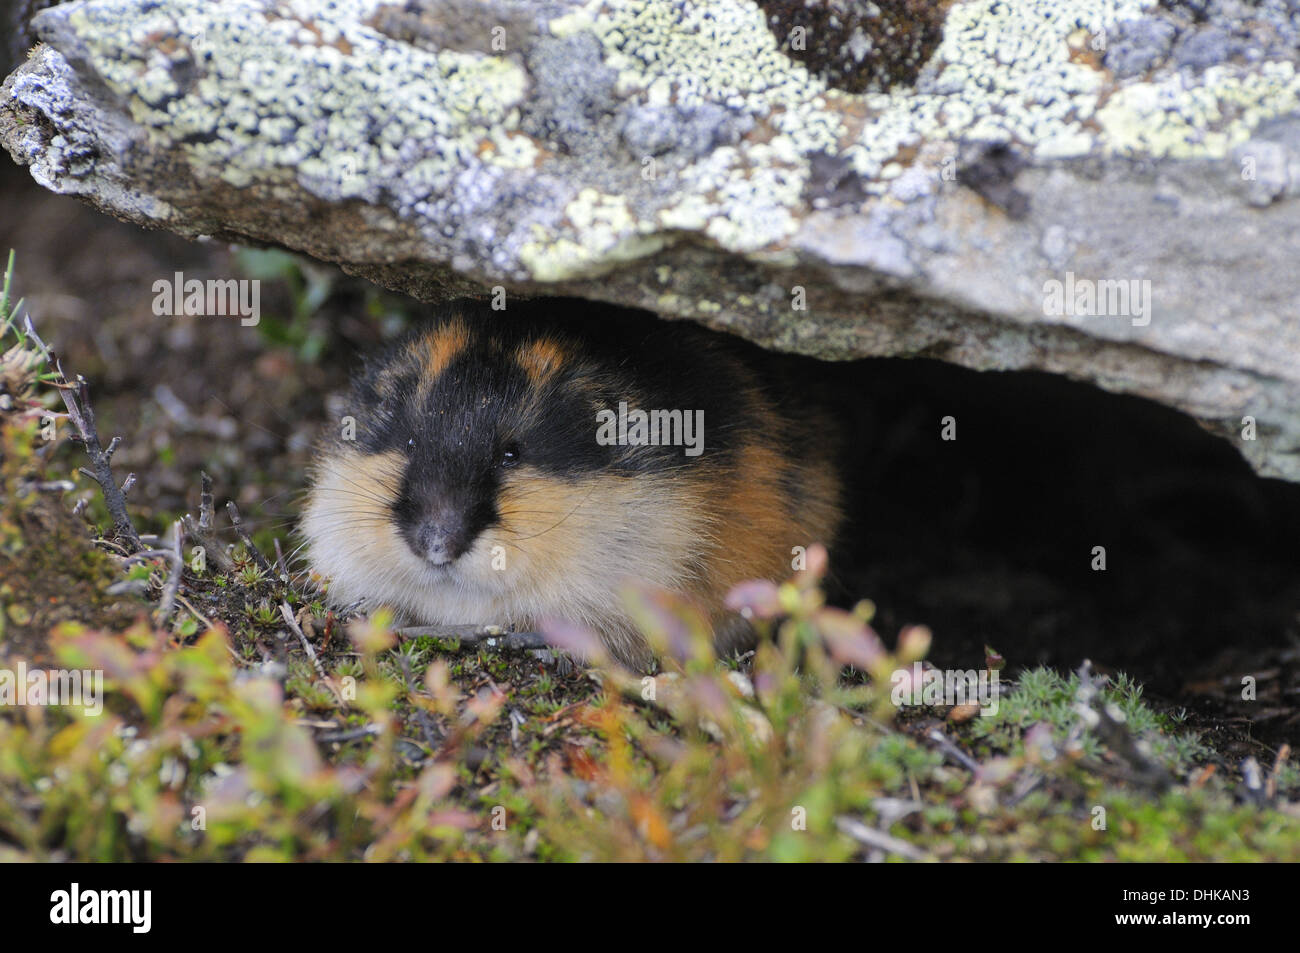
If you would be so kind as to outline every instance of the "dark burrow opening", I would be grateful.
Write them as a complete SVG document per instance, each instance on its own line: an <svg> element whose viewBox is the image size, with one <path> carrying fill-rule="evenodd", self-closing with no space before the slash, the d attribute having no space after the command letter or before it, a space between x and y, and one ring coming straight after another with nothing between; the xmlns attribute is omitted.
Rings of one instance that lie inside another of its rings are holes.
<svg viewBox="0 0 1300 953"><path fill-rule="evenodd" d="M871 597L878 607L876 627L888 640L907 623L925 623L936 635L930 659L940 667L979 668L986 643L1004 655L1011 670L1040 663L1071 670L1088 658L1102 671L1127 671L1154 693L1268 741L1297 741L1297 653L1300 604L1300 485L1257 477L1230 443L1203 430L1189 417L1157 404L1044 373L978 373L931 360L858 361L842 371L862 419L857 427L861 453L851 478L857 511L839 567L846 591ZM1243 675L1256 678L1257 700L1241 700ZM956 440L943 440L942 419L955 419ZM1092 568L1097 546L1105 547L1105 571Z"/></svg>

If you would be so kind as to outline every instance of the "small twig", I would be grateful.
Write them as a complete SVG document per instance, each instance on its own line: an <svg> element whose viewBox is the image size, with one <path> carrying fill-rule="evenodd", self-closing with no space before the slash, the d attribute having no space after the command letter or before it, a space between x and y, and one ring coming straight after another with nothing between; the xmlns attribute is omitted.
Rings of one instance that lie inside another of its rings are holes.
<svg viewBox="0 0 1300 953"><path fill-rule="evenodd" d="M1006 801L1007 805L1013 807L1017 805L1043 784L1046 779L1042 772L1029 768L1018 782L1014 791L1008 796Z"/></svg>
<svg viewBox="0 0 1300 953"><path fill-rule="evenodd" d="M236 565L226 552L220 541L215 539L202 524L202 516L197 524L191 515L187 514L181 519L190 537L204 549L205 554L210 555L216 564L218 570L224 573L232 572Z"/></svg>
<svg viewBox="0 0 1300 953"><path fill-rule="evenodd" d="M314 648L297 622L287 601L282 601L279 606L280 612L286 623L299 639L308 657L320 678L328 683L328 678Z"/></svg>
<svg viewBox="0 0 1300 953"><path fill-rule="evenodd" d="M1204 787L1205 785L1216 772L1217 766L1213 764L1209 764L1204 767L1190 783L1191 789L1199 789Z"/></svg>
<svg viewBox="0 0 1300 953"><path fill-rule="evenodd" d="M171 615L182 580L184 567L183 550L183 531L181 521L177 520L173 524L173 549L169 553L172 563L171 571L164 587L156 617L160 624L165 623Z"/></svg>
<svg viewBox="0 0 1300 953"><path fill-rule="evenodd" d="M414 626L399 628L395 630L399 638L408 638L431 637L443 639L479 639L491 636L500 636L504 634L504 630L497 626L463 625L447 625L445 626Z"/></svg>
<svg viewBox="0 0 1300 953"><path fill-rule="evenodd" d="M509 651L519 651L545 649L554 647L541 634L534 632L507 633L495 626L422 626L402 628L395 631L401 638L414 638L429 636L442 639L458 640L462 649L483 646Z"/></svg>
<svg viewBox="0 0 1300 953"><path fill-rule="evenodd" d="M123 565L128 566L135 563L158 559L166 559L170 562L174 555L173 550L155 549L145 549L137 552L123 559Z"/></svg>
<svg viewBox="0 0 1300 953"><path fill-rule="evenodd" d="M379 726L372 723L360 728L344 731L322 734L315 737L317 741L323 743L340 743L380 734L381 730Z"/></svg>
<svg viewBox="0 0 1300 953"><path fill-rule="evenodd" d="M191 604L183 595L177 594L176 600L204 625L205 629L211 629L213 625L211 621ZM236 653L235 658L240 658Z"/></svg>
<svg viewBox="0 0 1300 953"><path fill-rule="evenodd" d="M126 508L125 494L115 481L110 464L111 451L105 451L101 444L89 398L89 387L85 379L78 375L75 385L69 382L57 358L52 356L59 379L56 386L90 461L92 470L80 470L99 484L110 514L114 521L114 532L117 538L127 541L129 551L133 552L141 548L139 537ZM120 442L115 439L109 446L114 450ZM134 474L127 477L128 484L134 483Z"/></svg>
<svg viewBox="0 0 1300 953"><path fill-rule="evenodd" d="M198 528L205 531L209 530L213 527L214 507L214 498L212 490L212 477L205 472L201 471L201 481L200 516L198 524Z"/></svg>
<svg viewBox="0 0 1300 953"><path fill-rule="evenodd" d="M1279 749L1273 766L1266 783L1265 794L1270 803L1276 799L1281 772L1291 753L1291 746L1284 742Z"/></svg>
<svg viewBox="0 0 1300 953"><path fill-rule="evenodd" d="M113 540L102 538L97 538L92 541L100 547L124 557L131 555L131 551Z"/></svg>
<svg viewBox="0 0 1300 953"><path fill-rule="evenodd" d="M522 632L520 633L508 633L502 636L492 636L464 643L468 645L483 645L489 648L498 648L504 651L523 651L548 649L553 647L541 634L533 632Z"/></svg>
<svg viewBox="0 0 1300 953"><path fill-rule="evenodd" d="M417 704L412 706L416 713L426 745L432 750L436 751L439 746L437 734L424 708ZM407 656L401 652L397 653L404 678L404 683L408 694L415 694L416 690Z"/></svg>
<svg viewBox="0 0 1300 953"><path fill-rule="evenodd" d="M76 485L70 480L53 480L51 481L26 481L20 483L17 495L23 497L33 492L42 493L61 493L70 492L76 489Z"/></svg>
<svg viewBox="0 0 1300 953"><path fill-rule="evenodd" d="M916 861L927 859L926 855L908 842L868 826L853 818L842 816L835 818L836 827L843 833L869 847Z"/></svg>
<svg viewBox="0 0 1300 953"><path fill-rule="evenodd" d="M933 728L926 734L926 738L933 743L948 757L972 773L976 773L979 769L979 764L949 740L939 728Z"/></svg>
<svg viewBox="0 0 1300 953"><path fill-rule="evenodd" d="M1092 675L1091 662L1085 659L1078 671L1079 684L1073 707L1079 718L1066 745L1078 746L1084 729L1088 729L1128 767L1127 773L1115 774L1115 769L1107 765L1099 764L1093 767L1100 773L1123 778L1131 783L1159 791L1165 790L1172 785L1173 779L1166 767L1155 759L1146 743L1134 735L1121 710L1113 703L1103 702L1100 690L1106 679Z"/></svg>
<svg viewBox="0 0 1300 953"><path fill-rule="evenodd" d="M327 675L313 647L296 619L287 601L282 601L279 606L281 614L286 623L299 639L307 655L319 677L329 690L341 708L346 709L350 707L336 687L333 680Z"/></svg>
<svg viewBox="0 0 1300 953"><path fill-rule="evenodd" d="M227 511L234 528L240 539L244 544L251 557L260 569L270 578L275 578L275 572L273 568L253 542L252 538L244 528L236 505L233 500L227 502Z"/></svg>
<svg viewBox="0 0 1300 953"><path fill-rule="evenodd" d="M278 536L273 539L276 555L276 566L280 573L281 581L287 584L290 582L290 575L287 566L279 537Z"/></svg>
<svg viewBox="0 0 1300 953"><path fill-rule="evenodd" d="M29 314L24 315L24 326L26 335L34 342L42 353L47 363L50 362L52 355L51 351L37 333Z"/></svg>

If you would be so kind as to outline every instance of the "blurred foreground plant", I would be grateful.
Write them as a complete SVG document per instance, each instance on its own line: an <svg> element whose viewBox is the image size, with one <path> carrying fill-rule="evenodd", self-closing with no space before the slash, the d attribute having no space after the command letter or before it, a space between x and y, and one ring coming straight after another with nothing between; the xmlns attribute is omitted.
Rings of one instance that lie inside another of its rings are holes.
<svg viewBox="0 0 1300 953"><path fill-rule="evenodd" d="M537 810L542 836L575 858L605 860L735 860L759 857L787 860L846 860L858 847L838 832L838 816L868 810L873 799L903 788L911 771L927 774L939 766L939 757L909 742L881 745L894 709L888 693L889 674L918 660L928 647L928 632L908 629L892 654L869 625L873 607L865 602L852 612L825 607L820 587L827 560L823 547L812 547L807 568L786 584L755 582L737 587L728 605L753 622L761 635L747 673L719 663L705 614L679 597L661 590L636 589L627 594L633 615L668 670L657 676L636 677L610 661L596 636L563 624L547 625L548 638L589 657L608 691L582 715L609 742L608 758L571 773L556 755L543 783L522 767L515 774ZM848 666L872 675L873 683L843 677ZM676 729L663 731L664 714Z"/></svg>
<svg viewBox="0 0 1300 953"><path fill-rule="evenodd" d="M480 821L443 803L451 762L464 752L454 743L411 782L398 784L389 707L393 688L376 675L375 655L387 647L381 627L363 627L357 639L363 668L370 676L357 693L353 714L378 739L361 765L328 765L275 678L237 667L222 629L208 630L194 645L177 649L169 636L141 624L121 635L63 626L52 641L57 668L103 672L106 707L98 716L79 708L24 707L7 709L0 722L0 855L8 858L100 860L307 860L360 859L369 849L382 855L397 830L402 858L421 859L455 857L464 833Z"/></svg>

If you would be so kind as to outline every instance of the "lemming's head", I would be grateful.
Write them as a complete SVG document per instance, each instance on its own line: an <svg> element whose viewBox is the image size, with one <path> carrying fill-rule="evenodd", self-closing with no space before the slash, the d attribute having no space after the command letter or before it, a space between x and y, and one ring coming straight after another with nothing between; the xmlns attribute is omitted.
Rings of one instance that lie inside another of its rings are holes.
<svg viewBox="0 0 1300 953"><path fill-rule="evenodd" d="M613 462L610 449L595 442L591 408L597 396L561 340L549 335L529 335L514 327L473 328L460 318L450 318L411 339L358 384L357 399L367 418L357 433L357 451L382 462L386 477L380 482L395 528L412 552L433 567L447 566L466 555L489 527L500 527L504 515L519 518L502 491L529 481L565 483L607 469Z"/></svg>

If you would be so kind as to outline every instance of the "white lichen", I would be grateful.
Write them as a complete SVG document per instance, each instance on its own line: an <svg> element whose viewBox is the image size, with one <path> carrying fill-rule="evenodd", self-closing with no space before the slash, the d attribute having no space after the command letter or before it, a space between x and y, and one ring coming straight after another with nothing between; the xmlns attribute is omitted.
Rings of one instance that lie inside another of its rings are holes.
<svg viewBox="0 0 1300 953"><path fill-rule="evenodd" d="M304 191L326 202L350 200L385 208L435 242L446 241L448 224L488 215L506 201L516 218L511 235L468 233L473 246L452 248L447 257L511 275L546 281L588 275L660 248L679 232L692 232L727 250L769 260L786 253L807 212L810 153L841 154L861 177L867 201L899 202L930 194L940 169L917 170L914 153L950 155L956 139L1009 142L1041 161L1092 155L1210 158L1225 156L1263 120L1298 108L1300 80L1291 62L1266 62L1116 81L1087 55L1093 39L1150 10L1156 0L957 0L948 13L942 41L915 86L859 96L837 91L781 51L758 6L748 0L593 0L549 22L551 38L592 34L604 60L591 65L616 71L613 92L631 105L683 110L724 107L751 131L672 165L672 187L655 190L628 181L629 199L572 158L553 181L534 171L555 160L553 148L520 130L534 81L519 56L411 46L368 26L380 0L225 0L90 0L62 9L99 78L126 103L132 120L185 155L197 178L282 191L287 200ZM50 184L85 162L74 143L54 137L33 172ZM524 180L544 185L525 202L515 195ZM29 84L24 94L34 103L51 98Z"/></svg>

